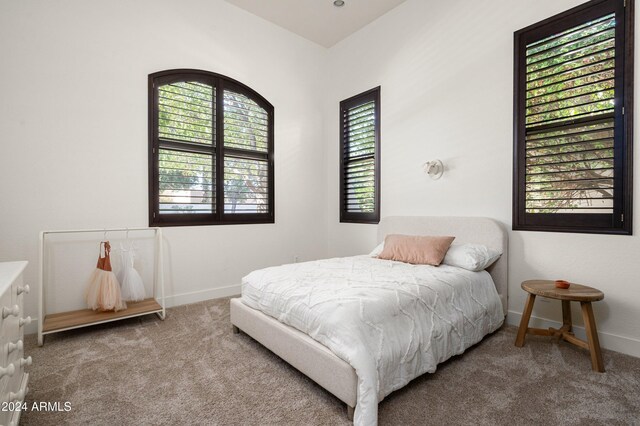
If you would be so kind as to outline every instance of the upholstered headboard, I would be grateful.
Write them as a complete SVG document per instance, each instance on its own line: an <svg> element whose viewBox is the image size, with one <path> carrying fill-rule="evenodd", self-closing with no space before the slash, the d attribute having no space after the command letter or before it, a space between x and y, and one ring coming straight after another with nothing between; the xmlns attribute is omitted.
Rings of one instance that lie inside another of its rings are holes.
<svg viewBox="0 0 640 426"><path fill-rule="evenodd" d="M473 243L482 244L495 249L501 250L503 254L500 259L488 268L502 301L505 315L507 311L508 287L508 234L498 222L490 218L474 217L429 217L391 216L381 219L378 229L378 241L382 242L387 234L430 235L448 235L457 237L453 243Z"/></svg>

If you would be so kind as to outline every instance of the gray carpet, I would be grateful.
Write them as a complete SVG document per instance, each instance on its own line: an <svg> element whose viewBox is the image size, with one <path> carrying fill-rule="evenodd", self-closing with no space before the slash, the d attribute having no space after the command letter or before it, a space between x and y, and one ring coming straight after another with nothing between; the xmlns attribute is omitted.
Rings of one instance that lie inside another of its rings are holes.
<svg viewBox="0 0 640 426"><path fill-rule="evenodd" d="M246 335L231 334L228 299L220 299L170 309L164 322L152 316L48 336L43 348L36 347L35 336L28 336L25 352L33 357L27 401L71 402L71 412L23 412L22 425L114 425L187 424L232 425L256 424L271 425L347 425L346 410L342 403ZM379 403L380 425L431 424L472 425L640 424L640 359L608 351L604 353L606 374L593 373L587 352L565 343L558 344L548 338L528 336L525 348L514 348L515 327L504 327L465 353L441 365L436 373L422 376Z"/></svg>

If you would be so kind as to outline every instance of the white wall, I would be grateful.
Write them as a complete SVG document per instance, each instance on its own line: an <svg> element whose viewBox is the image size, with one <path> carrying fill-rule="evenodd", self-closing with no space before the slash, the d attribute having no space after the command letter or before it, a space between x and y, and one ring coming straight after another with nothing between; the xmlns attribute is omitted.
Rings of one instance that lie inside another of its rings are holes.
<svg viewBox="0 0 640 426"><path fill-rule="evenodd" d="M331 84L325 104L327 144L329 255L348 255L370 251L375 245L376 226L338 223L338 101L381 84L382 132L381 215L445 215L494 217L511 229L513 32L583 2L579 0L526 0L442 1L410 0L331 49L329 59ZM518 323L525 297L519 283L530 278L566 279L591 285L604 291L606 300L593 304L603 346L640 356L640 263L637 259L640 251L640 208L634 216L637 234L631 237L556 233L510 232L510 280L509 322ZM421 172L421 163L437 158L443 160L447 169L442 180L432 181ZM534 316L553 321L561 321L559 302L543 303L539 297ZM579 306L574 306L574 320L579 323ZM640 201L636 182L636 204ZM635 164L640 167L640 159L636 154Z"/></svg>
<svg viewBox="0 0 640 426"><path fill-rule="evenodd" d="M275 105L276 224L166 228L167 264L167 293L172 304L239 293L240 278L255 268L291 262L295 254L302 260L323 257L326 253L325 175L322 105L313 101L321 95L326 50L221 0L56 1L0 0L0 261L26 259L31 263L26 272L26 282L37 283L38 232L47 229L94 228L147 225L147 74L170 68L197 68L224 74L250 86ZM27 314L37 315L35 291L27 299ZM78 275L69 270L69 291L78 292Z"/></svg>

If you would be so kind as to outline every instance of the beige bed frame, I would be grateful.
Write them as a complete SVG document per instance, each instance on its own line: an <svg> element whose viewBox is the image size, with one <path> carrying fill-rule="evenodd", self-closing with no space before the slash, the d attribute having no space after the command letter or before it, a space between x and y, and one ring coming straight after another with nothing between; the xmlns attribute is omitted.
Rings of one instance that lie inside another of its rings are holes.
<svg viewBox="0 0 640 426"><path fill-rule="evenodd" d="M240 329L266 347L313 380L346 404L348 417L352 421L357 395L357 377L353 368L325 347L303 333L243 304L239 298L231 299L230 314L234 332L239 333ZM507 234L499 223L489 218L465 217L396 217L383 218L378 227L378 241L382 241L387 234L434 235L447 235L456 236L455 243L477 243L501 250L504 255L487 270L492 277L502 302L505 314L507 310L507 291L508 245Z"/></svg>

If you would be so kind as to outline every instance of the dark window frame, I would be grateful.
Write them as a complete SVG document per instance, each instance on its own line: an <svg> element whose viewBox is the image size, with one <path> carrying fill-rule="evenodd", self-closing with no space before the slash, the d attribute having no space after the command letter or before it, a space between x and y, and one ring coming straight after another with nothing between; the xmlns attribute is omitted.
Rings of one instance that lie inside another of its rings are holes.
<svg viewBox="0 0 640 426"><path fill-rule="evenodd" d="M380 161L381 157L380 148L380 85L374 88L344 100L340 102L340 181L339 185L340 207L340 223L355 223L378 224L380 220ZM345 139L344 116L346 110L371 101L375 104L374 110L375 124L374 122L375 142L375 151L373 155L374 161L374 211L366 213L362 212L348 212L346 206L346 187L345 183L346 173L346 168L348 164L346 152L346 144L349 142Z"/></svg>
<svg viewBox="0 0 640 426"><path fill-rule="evenodd" d="M514 33L514 117L513 230L564 232L632 235L632 194L633 136L634 0L593 0L518 31ZM614 214L542 213L525 213L525 146L526 46L531 43L605 15L614 11L616 15L615 50L615 137L614 146Z"/></svg>
<svg viewBox="0 0 640 426"><path fill-rule="evenodd" d="M148 76L148 125L149 147L148 160L149 192L149 226L182 226L275 223L274 134L274 107L261 95L249 87L238 81L220 74L196 69L173 69L153 73ZM170 145L176 149L182 149L187 152L202 152L213 156L215 163L215 186L216 200L213 213L208 214L161 214L159 210L159 149ZM194 81L210 85L216 89L216 104L214 120L216 138L211 146L196 146L192 144L176 142L172 143L160 141L158 134L158 87L164 84L182 81ZM259 158L268 161L268 213L224 213L224 160L225 154L235 154L243 158ZM268 112L268 146L266 154L224 146L223 117L223 92L227 89L246 96Z"/></svg>

